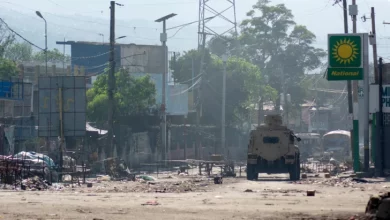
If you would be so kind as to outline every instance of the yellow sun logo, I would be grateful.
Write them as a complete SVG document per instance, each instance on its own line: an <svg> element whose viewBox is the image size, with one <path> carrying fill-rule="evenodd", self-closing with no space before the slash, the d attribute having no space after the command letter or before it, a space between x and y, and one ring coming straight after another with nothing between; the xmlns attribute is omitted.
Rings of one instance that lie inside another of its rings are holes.
<svg viewBox="0 0 390 220"><path fill-rule="evenodd" d="M343 64L349 64L354 61L359 53L357 46L355 43L355 42L345 38L344 40L340 40L333 46L332 51L333 58L335 58L338 63Z"/></svg>

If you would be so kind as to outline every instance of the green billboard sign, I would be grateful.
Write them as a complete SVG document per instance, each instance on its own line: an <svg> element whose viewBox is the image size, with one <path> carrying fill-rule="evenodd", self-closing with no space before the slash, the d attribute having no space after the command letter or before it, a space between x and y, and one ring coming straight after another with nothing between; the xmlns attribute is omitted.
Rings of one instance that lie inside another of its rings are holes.
<svg viewBox="0 0 390 220"><path fill-rule="evenodd" d="M344 80L363 80L363 50L364 52L363 43L363 36L360 34L332 34L328 36L328 65L329 65L327 77L329 81Z"/></svg>

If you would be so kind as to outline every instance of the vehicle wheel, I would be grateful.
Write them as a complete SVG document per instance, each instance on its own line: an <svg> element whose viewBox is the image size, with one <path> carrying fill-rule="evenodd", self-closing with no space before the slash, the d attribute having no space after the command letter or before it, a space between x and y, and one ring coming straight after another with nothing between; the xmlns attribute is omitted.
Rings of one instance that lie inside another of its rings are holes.
<svg viewBox="0 0 390 220"><path fill-rule="evenodd" d="M247 167L247 172L246 170L247 176L247 180L254 180L258 179L255 177L258 176L256 172L255 174L255 169L254 165L252 165L248 164Z"/></svg>
<svg viewBox="0 0 390 220"><path fill-rule="evenodd" d="M292 181L297 181L299 178L300 172L300 168L298 168L299 166L299 158L297 154L296 157L295 163L290 166L289 174L291 182Z"/></svg>
<svg viewBox="0 0 390 220"><path fill-rule="evenodd" d="M300 180L301 174L300 158L300 154L298 154L297 157L297 162L296 160L297 166L297 180Z"/></svg>

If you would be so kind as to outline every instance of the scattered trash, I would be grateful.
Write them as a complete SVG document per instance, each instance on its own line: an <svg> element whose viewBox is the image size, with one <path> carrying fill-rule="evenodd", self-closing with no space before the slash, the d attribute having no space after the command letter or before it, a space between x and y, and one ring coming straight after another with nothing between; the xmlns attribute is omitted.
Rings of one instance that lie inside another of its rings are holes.
<svg viewBox="0 0 390 220"><path fill-rule="evenodd" d="M302 179L306 179L307 178L307 174L302 174L301 177Z"/></svg>
<svg viewBox="0 0 390 220"><path fill-rule="evenodd" d="M325 175L325 178L331 178L331 177L330 173L325 173L324 177Z"/></svg>
<svg viewBox="0 0 390 220"><path fill-rule="evenodd" d="M87 183L87 187L90 188L94 185L91 183Z"/></svg>
<svg viewBox="0 0 390 220"><path fill-rule="evenodd" d="M315 196L315 190L308 190L307 192L307 196Z"/></svg>
<svg viewBox="0 0 390 220"><path fill-rule="evenodd" d="M134 179L133 175L130 171L123 159L117 158L108 158L104 160L104 165L106 173L113 179L116 180L130 179Z"/></svg>
<svg viewBox="0 0 390 220"><path fill-rule="evenodd" d="M111 177L107 175L98 175L97 178L98 181L110 181L111 179Z"/></svg>
<svg viewBox="0 0 390 220"><path fill-rule="evenodd" d="M48 189L50 184L45 180L37 176L34 176L36 177L24 179L21 184L21 189L24 190L43 190Z"/></svg>
<svg viewBox="0 0 390 220"><path fill-rule="evenodd" d="M149 201L140 205L144 205L143 206L147 205L156 206L161 204L156 201Z"/></svg>
<svg viewBox="0 0 390 220"><path fill-rule="evenodd" d="M135 178L140 179L147 181L155 181L155 178L150 176L142 175Z"/></svg>
<svg viewBox="0 0 390 220"><path fill-rule="evenodd" d="M223 181L222 177L214 177L214 184L222 184L223 182Z"/></svg>
<svg viewBox="0 0 390 220"><path fill-rule="evenodd" d="M329 173L329 170L325 168L326 169L323 169L324 174L325 173Z"/></svg>
<svg viewBox="0 0 390 220"><path fill-rule="evenodd" d="M363 183L369 183L370 181L364 179L356 178L351 179L356 182Z"/></svg>

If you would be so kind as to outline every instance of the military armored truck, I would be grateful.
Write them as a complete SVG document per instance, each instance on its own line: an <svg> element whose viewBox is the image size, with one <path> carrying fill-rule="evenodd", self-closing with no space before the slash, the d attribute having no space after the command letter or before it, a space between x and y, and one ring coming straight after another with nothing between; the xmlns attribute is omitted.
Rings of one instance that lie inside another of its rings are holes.
<svg viewBox="0 0 390 220"><path fill-rule="evenodd" d="M293 131L282 125L282 117L279 115L267 115L265 118L265 123L257 127L256 130L252 130L250 136L250 142L248 146L247 171L247 180L257 180L259 173L277 174L278 173L289 173L291 180L295 181L300 179L300 152L298 148L295 144L295 141L300 141L300 138L294 135Z"/></svg>

